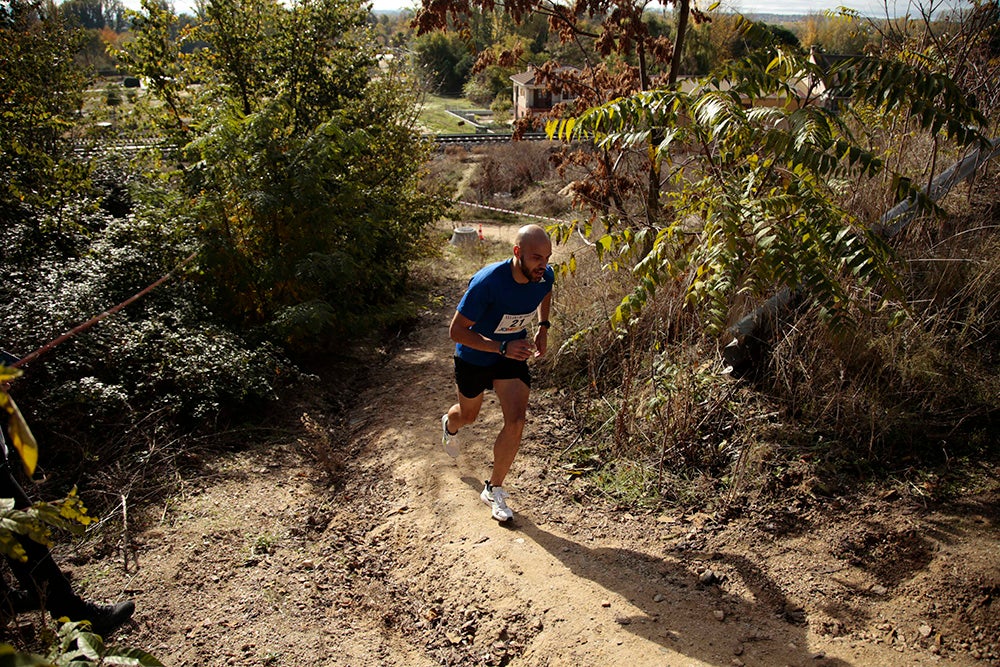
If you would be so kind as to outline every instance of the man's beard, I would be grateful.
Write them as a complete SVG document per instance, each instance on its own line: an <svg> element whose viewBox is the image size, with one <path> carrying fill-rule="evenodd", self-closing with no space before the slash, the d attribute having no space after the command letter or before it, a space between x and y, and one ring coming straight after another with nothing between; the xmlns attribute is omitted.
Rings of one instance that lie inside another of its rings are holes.
<svg viewBox="0 0 1000 667"><path fill-rule="evenodd" d="M541 282L544 278L545 272L543 266L538 272L538 278L534 277L534 271L526 272L524 267L522 263L518 262L517 266L518 270L522 275L528 282Z"/></svg>

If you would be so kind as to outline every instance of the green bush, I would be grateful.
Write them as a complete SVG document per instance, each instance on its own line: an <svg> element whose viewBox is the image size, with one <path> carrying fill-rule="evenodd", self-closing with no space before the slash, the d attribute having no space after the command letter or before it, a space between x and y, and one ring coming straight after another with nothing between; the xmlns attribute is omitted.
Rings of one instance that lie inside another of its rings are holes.
<svg viewBox="0 0 1000 667"><path fill-rule="evenodd" d="M21 652L8 644L0 644L0 667L70 667L93 664L133 665L137 667L163 667L161 662L150 654L139 649L107 646L101 637L90 632L88 622L68 622L61 625L57 633L48 632L45 636L49 641L48 651L43 655Z"/></svg>
<svg viewBox="0 0 1000 667"><path fill-rule="evenodd" d="M65 191L73 191L76 179L69 163L68 144L63 140L75 113L81 106L86 76L73 57L82 39L81 32L68 29L53 6L22 0L14 0L0 5L0 72L0 116L3 120L0 135L0 215L6 218L23 206L44 205Z"/></svg>
<svg viewBox="0 0 1000 667"><path fill-rule="evenodd" d="M52 459L110 458L115 455L113 444L127 432L140 441L145 417L157 415L150 428L194 429L226 417L241 416L272 397L275 381L291 374L271 345L252 341L219 323L201 302L199 289L182 275L67 342L30 365L16 389ZM124 218L113 218L98 209L81 218L83 227L91 229L89 239L74 255L40 256L34 266L7 267L0 292L0 319L5 323L5 347L23 355L59 334L135 294L172 269L192 244L179 238L179 228L156 209L141 209Z"/></svg>
<svg viewBox="0 0 1000 667"><path fill-rule="evenodd" d="M409 262L423 250L423 232L441 206L419 190L420 165L429 150L411 127L414 95L401 72L373 78L377 65L364 28L365 11L333 0L289 7L270 0L254 0L254 6L266 20L250 25L244 3L213 1L201 26L177 32L175 16L155 2L146 2L121 63L150 81L151 104L142 106L159 124L166 145L188 147L187 152L151 156L141 172L118 157L82 162L61 142L68 129L86 134L73 112L82 82L77 69L54 67L71 47L71 34L54 21L43 21L40 6L17 2L0 10L0 36L24 57L2 77L7 97L25 102L8 110L15 133L5 133L0 172L10 177L0 194L5 236L0 255L0 319L4 328L3 347L22 355L139 292L193 254L197 257L160 287L30 364L14 388L52 460L98 462L85 470L99 473L111 460L127 469L157 443L209 427L257 416L281 383L297 377L285 354L337 347L411 311L404 297ZM180 58L188 37L213 46ZM138 129L135 114L121 120ZM248 41L242 30L259 30ZM35 108L30 102L60 102Z"/></svg>
<svg viewBox="0 0 1000 667"><path fill-rule="evenodd" d="M195 162L184 185L198 220L198 234L205 247L200 285L212 310L236 328L250 330L296 352L309 352L365 335L399 313L410 261L418 256L423 231L439 213L441 205L418 189L421 165L429 149L411 127L416 92L402 70L373 78L377 59L365 27L365 12L333 0L289 6L270 0L254 0L253 6L268 21L252 21L244 4L219 0L211 5L205 22L190 36L217 47L196 52L192 58L163 63L151 45L172 39L169 18L150 2L129 59L142 72L202 82L200 99L182 112L197 118L198 135L190 134L187 157ZM306 38L315 48L300 48ZM161 91L164 102L176 99Z"/></svg>

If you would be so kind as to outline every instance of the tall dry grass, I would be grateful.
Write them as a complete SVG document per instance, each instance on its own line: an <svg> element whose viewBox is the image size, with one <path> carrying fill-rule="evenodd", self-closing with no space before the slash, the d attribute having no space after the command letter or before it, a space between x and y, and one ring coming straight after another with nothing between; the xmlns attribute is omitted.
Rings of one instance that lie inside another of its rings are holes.
<svg viewBox="0 0 1000 667"><path fill-rule="evenodd" d="M996 365L1000 348L1000 264L996 259L1000 244L997 179L994 174L970 189L960 189L944 202L947 217L917 219L896 241L904 297L875 312L856 311L856 328L839 336L820 326L813 312L794 313L781 324L760 390L778 417L759 430L757 440L798 444L791 451L810 460L809 473L822 489L835 490L859 480L900 483L911 493L945 494L957 487L939 481L949 476L962 476L964 463L997 458L995 426L1000 413L1000 374ZM930 486L911 482L924 477L939 480Z"/></svg>
<svg viewBox="0 0 1000 667"><path fill-rule="evenodd" d="M717 507L790 492L823 495L846 493L857 485L894 483L909 493L943 496L962 486L976 460L998 456L994 431L1000 412L1000 263L996 259L1000 246L1000 179L993 173L955 191L942 203L947 215L917 219L896 240L903 294L880 309L878 295L860 293L852 331L832 333L813 310L791 311L780 321L761 372L753 383L736 383L722 374L719 346L727 341L708 338L684 304L679 289L664 288L624 333L610 330L607 318L630 288L626 275L602 272L590 261L560 290L560 315L585 334L566 347L551 377L575 388L576 409L589 433L579 444L577 459L603 462L594 482L604 492L628 498L638 494L680 504ZM875 213L859 212L869 219L881 217L877 201L863 202ZM732 311L734 320L753 304L743 304ZM638 467L645 473L625 475L614 472Z"/></svg>

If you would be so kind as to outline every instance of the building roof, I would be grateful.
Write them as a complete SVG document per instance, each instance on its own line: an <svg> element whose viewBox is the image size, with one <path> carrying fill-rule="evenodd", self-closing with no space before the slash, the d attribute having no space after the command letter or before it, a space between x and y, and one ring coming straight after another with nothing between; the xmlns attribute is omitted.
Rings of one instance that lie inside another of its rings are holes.
<svg viewBox="0 0 1000 667"><path fill-rule="evenodd" d="M529 66L528 70L511 76L510 79L516 84L530 87L533 86L540 86L545 85L536 81L536 68ZM556 72L575 71L579 71L579 68L572 66L562 66L556 69Z"/></svg>
<svg viewBox="0 0 1000 667"><path fill-rule="evenodd" d="M535 81L535 70L532 68L528 70L511 76L510 79L515 83L523 85L532 85Z"/></svg>

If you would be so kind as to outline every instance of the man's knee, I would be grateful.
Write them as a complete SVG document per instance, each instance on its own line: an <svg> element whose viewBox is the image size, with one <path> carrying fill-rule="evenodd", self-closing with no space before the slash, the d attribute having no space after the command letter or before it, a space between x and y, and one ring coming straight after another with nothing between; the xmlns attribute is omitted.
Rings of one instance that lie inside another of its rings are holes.
<svg viewBox="0 0 1000 667"><path fill-rule="evenodd" d="M515 428L519 430L523 430L526 420L526 406L513 409L509 412L504 412L504 423L506 428Z"/></svg>
<svg viewBox="0 0 1000 667"><path fill-rule="evenodd" d="M461 426L469 425L477 419L479 412L479 408L460 408L458 419L454 421L459 421Z"/></svg>
<svg viewBox="0 0 1000 667"><path fill-rule="evenodd" d="M483 397L482 393L473 398L466 397L460 393L457 405L458 411L457 419L464 425L470 424L475 421L479 414L482 405ZM453 421L457 416L452 414Z"/></svg>

